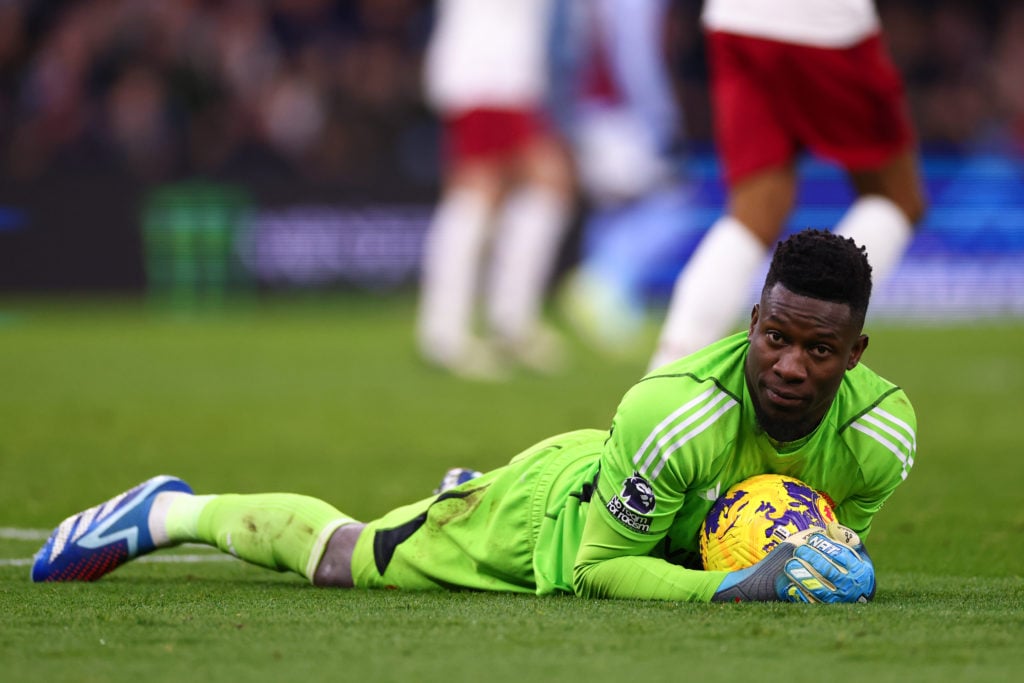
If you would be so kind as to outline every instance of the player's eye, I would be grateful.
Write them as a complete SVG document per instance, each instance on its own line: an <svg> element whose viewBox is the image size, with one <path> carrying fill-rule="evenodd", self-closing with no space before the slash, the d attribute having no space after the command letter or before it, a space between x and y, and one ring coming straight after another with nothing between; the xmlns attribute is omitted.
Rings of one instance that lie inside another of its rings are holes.
<svg viewBox="0 0 1024 683"><path fill-rule="evenodd" d="M811 348L811 353L816 357L821 358L825 358L831 355L833 351L831 347L824 345L816 345Z"/></svg>

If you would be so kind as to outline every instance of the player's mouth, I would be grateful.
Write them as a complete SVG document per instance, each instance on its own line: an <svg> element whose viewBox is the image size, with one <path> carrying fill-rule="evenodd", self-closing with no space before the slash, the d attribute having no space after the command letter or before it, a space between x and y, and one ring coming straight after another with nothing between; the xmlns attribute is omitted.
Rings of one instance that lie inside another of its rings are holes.
<svg viewBox="0 0 1024 683"><path fill-rule="evenodd" d="M799 394L789 392L779 389L775 389L769 386L764 386L764 394L770 403L780 409L789 410L800 407L807 402L807 398Z"/></svg>

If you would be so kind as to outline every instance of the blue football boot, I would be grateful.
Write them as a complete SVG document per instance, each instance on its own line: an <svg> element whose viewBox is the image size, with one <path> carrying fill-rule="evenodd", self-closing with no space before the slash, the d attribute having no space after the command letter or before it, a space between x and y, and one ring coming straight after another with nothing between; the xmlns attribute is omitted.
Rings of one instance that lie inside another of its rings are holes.
<svg viewBox="0 0 1024 683"><path fill-rule="evenodd" d="M151 552L156 549L148 524L149 513L157 494L164 492L192 493L192 489L183 481L174 477L162 475L150 479L108 501L65 519L54 531L35 557L31 573L33 582L76 581L94 581L131 559Z"/></svg>
<svg viewBox="0 0 1024 683"><path fill-rule="evenodd" d="M476 470L465 468L451 468L446 472L438 486L433 492L436 495L443 493L464 483L479 477L482 473Z"/></svg>

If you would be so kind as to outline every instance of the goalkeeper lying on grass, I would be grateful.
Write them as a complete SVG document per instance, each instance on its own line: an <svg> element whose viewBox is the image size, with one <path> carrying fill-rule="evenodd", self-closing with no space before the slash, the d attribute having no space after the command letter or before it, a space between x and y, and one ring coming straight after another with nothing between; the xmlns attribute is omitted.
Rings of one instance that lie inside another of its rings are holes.
<svg viewBox="0 0 1024 683"><path fill-rule="evenodd" d="M181 479L159 476L101 505L64 520L37 555L31 574L34 581L94 580L139 555L182 542L205 542L257 565L299 573L316 585L359 588L460 589L686 601L751 600L850 602L870 600L875 590L874 569L859 539L854 548L821 532L800 534L751 567L733 572L702 570L697 557L699 527L716 499L734 484L759 473L781 473L800 479L830 497L839 521L862 538L868 537L873 517L914 464L916 419L905 393L858 362L869 341L862 331L871 288L870 268L863 250L847 239L822 231L802 231L779 244L747 330L651 372L624 395L609 431L582 430L556 436L531 447L500 468L364 524L320 500L295 494L195 495Z"/></svg>

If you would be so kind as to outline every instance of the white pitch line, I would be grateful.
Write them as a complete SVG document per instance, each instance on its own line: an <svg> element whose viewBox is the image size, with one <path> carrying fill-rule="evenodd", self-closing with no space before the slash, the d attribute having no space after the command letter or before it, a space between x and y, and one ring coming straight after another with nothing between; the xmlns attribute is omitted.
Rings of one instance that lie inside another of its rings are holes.
<svg viewBox="0 0 1024 683"><path fill-rule="evenodd" d="M150 563L198 563L232 561L238 559L228 554L214 554L184 554L150 555L133 560L133 562ZM0 558L0 567L5 566L29 566L34 562L33 558Z"/></svg>
<svg viewBox="0 0 1024 683"><path fill-rule="evenodd" d="M0 527L0 539L11 540L40 541L46 540L53 530L9 527Z"/></svg>
<svg viewBox="0 0 1024 683"><path fill-rule="evenodd" d="M228 561L238 559L233 556L221 553L212 548L199 544L187 543L177 547L192 547L208 549L209 553L149 555L139 558L134 562L153 563L199 563ZM0 539L5 540L30 541L46 541L53 530L10 527L0 527ZM7 566L30 566L34 558L0 558L0 567Z"/></svg>

